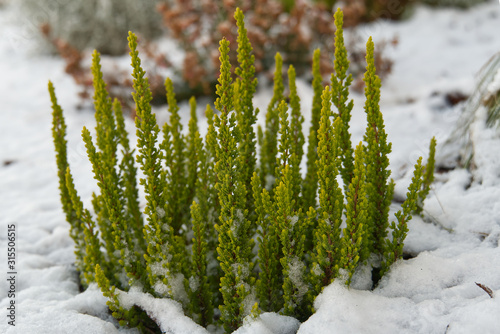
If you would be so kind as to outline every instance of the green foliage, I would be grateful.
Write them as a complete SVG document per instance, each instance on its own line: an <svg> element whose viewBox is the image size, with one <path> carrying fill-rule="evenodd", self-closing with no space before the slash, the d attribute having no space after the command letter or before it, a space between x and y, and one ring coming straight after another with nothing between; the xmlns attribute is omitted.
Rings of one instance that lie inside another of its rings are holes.
<svg viewBox="0 0 500 334"><path fill-rule="evenodd" d="M220 74L218 79L218 83L216 87L216 93L218 97L215 102L215 107L220 111L226 114L233 110L233 93L231 73L231 66L229 58L229 41L223 38L220 42L220 46L219 50L220 56L219 58L220 62Z"/></svg>
<svg viewBox="0 0 500 334"><path fill-rule="evenodd" d="M313 95L311 114L311 125L308 139L307 162L307 172L303 184L302 195L304 211L305 210L310 207L315 207L316 205L317 186L318 180L317 166L316 162L318 157L317 150L317 135L320 122L322 103L322 93L323 89L322 84L322 78L320 70L320 50L316 49L313 56L313 65L312 69L313 77L312 85L314 94Z"/></svg>
<svg viewBox="0 0 500 334"><path fill-rule="evenodd" d="M260 301L260 307L263 311L272 312L277 312L283 307L282 294L283 279L281 275L282 267L279 258L275 254L281 254L281 249L280 236L277 221L277 216L269 192L261 187L257 174L255 172L252 179L253 193L257 217L259 250L258 251L258 262L260 271L259 278L257 282L257 295Z"/></svg>
<svg viewBox="0 0 500 334"><path fill-rule="evenodd" d="M380 89L381 83L380 79L376 74L373 52L374 52L374 46L371 36L367 43L367 53L366 57L367 63L366 72L364 77L366 102L364 108L367 115L367 126L364 138L366 145L365 159L367 168L366 177L368 183L367 188L367 194L369 205L369 225L367 229L370 247L374 253L382 255L384 251L384 241L387 235L389 207L393 197L394 187L394 183L392 179L388 182L390 175L388 155L391 151L392 144L387 142L387 135L385 132L383 120L379 105L380 99Z"/></svg>
<svg viewBox="0 0 500 334"><path fill-rule="evenodd" d="M366 181L364 161L364 151L361 141L356 148L355 153L353 176L348 188L345 211L346 219L346 227L343 231L341 246L342 267L346 270L348 274L347 285L349 285L358 263L362 262L367 259L369 254L368 249L363 242L365 235L365 228L368 222L367 217L368 201L366 195Z"/></svg>
<svg viewBox="0 0 500 334"><path fill-rule="evenodd" d="M121 305L119 299L119 292L116 291L116 287L110 284L110 281L106 277L98 263L95 267L95 277L96 281L104 296L108 298L107 304L114 318L118 320L119 324L122 326L135 327L140 326L139 322L138 315L135 308L126 308Z"/></svg>
<svg viewBox="0 0 500 334"><path fill-rule="evenodd" d="M422 158L420 157L416 164L412 181L408 189L406 200L402 203L402 210L399 210L395 215L397 219L397 225L395 221L391 222L392 236L392 240L386 240L386 247L384 257L384 262L382 265L382 269L381 273L382 275L389 270L390 265L403 257L403 250L404 240L406 237L408 230L407 222L412 218L411 213L415 211L417 207L417 202L420 190L424 181L422 180L423 173Z"/></svg>
<svg viewBox="0 0 500 334"><path fill-rule="evenodd" d="M218 214L220 206L215 186L217 178L214 169L215 166L217 137L214 125L214 116L213 111L210 106L207 106L205 114L209 125L205 140L205 146L202 142L198 150L199 166L198 177L196 183L196 197L200 205L201 216L207 218L209 226L214 226L218 217ZM208 236L209 250L212 251L216 249L217 238L215 234L215 229L208 229ZM218 278L215 283L218 287Z"/></svg>
<svg viewBox="0 0 500 334"><path fill-rule="evenodd" d="M100 235L104 245L107 263L101 263L101 267L105 272L105 273L114 284L121 287L122 283L119 278L122 273L121 269L117 271L114 266L118 261L116 258L117 253L115 250L113 239L113 227L109 223L108 214L105 208L104 199L93 192L92 199L92 205L96 215L95 220L97 221L97 225L99 229ZM94 263L90 265L96 265Z"/></svg>
<svg viewBox="0 0 500 334"><path fill-rule="evenodd" d="M100 250L101 245L99 240L95 222L92 219L90 212L86 209L85 209L80 197L77 194L69 167L68 166L66 174L66 183L69 194L76 217L81 224L81 228L83 229L85 248L83 254L76 254L81 257L78 259L83 259L82 267L80 271L82 284L86 287L91 283L95 281L95 272L92 264L98 263L105 264L103 256Z"/></svg>
<svg viewBox="0 0 500 334"><path fill-rule="evenodd" d="M67 156L67 146L66 135L67 129L63 114L62 108L58 103L53 84L49 80L48 88L52 105L52 133L56 154L56 161L58 174L60 197L63 211L66 216L66 220L70 225L70 235L75 244L76 266L81 276L85 274L83 258L85 250L83 227L81 221L77 216L76 210L73 208L73 204L70 195L70 191L67 186L67 180L66 176L69 166ZM84 286L87 282L82 280Z"/></svg>
<svg viewBox="0 0 500 334"><path fill-rule="evenodd" d="M238 120L238 126L241 137L241 141L238 148L239 152L241 178L246 188L246 196L247 206L251 215L254 210L253 205L253 199L251 191L251 181L253 173L256 168L256 136L253 127L257 119L258 109L254 109L252 100L257 86L257 78L255 78L255 66L254 68L255 57L252 53L252 47L248 38L244 23L244 19L243 12L237 7L234 17L238 28L238 35L237 40L238 44L237 53L237 58L239 65L235 70L237 77L237 83L235 86L235 96L234 105Z"/></svg>
<svg viewBox="0 0 500 334"><path fill-rule="evenodd" d="M201 325L205 327L213 321L213 299L207 274L207 232L207 222L202 218L201 213L200 205L193 201L191 208L192 223L194 235L192 242L192 275L189 279L189 298L191 301L189 305L190 312L195 320Z"/></svg>
<svg viewBox="0 0 500 334"><path fill-rule="evenodd" d="M304 119L301 113L300 103L300 99L297 92L296 79L296 75L294 67L290 65L288 72L289 85L290 93L289 97L291 110L290 115L291 116L290 123L290 135L291 145L290 150L291 158L290 165L293 181L292 185L294 196L299 196L302 187L300 165L304 153L303 148L305 140L302 129ZM296 205L302 206L302 198L298 198Z"/></svg>
<svg viewBox="0 0 500 334"><path fill-rule="evenodd" d="M219 293L214 293L214 304L219 306L222 296L218 290L222 273L221 269L216 259L218 238L216 231L214 227L218 219L220 210L220 204L215 186L217 182L217 177L215 171L217 136L214 125L214 114L211 107L207 106L205 114L206 114L208 125L208 130L205 139L204 149L200 150L199 176L196 185L196 197L200 205L201 217L205 217L207 221L207 233L209 268L207 269L209 274L210 291Z"/></svg>
<svg viewBox="0 0 500 334"><path fill-rule="evenodd" d="M353 79L351 74L347 75L349 64L347 57L347 51L344 44L343 33L343 15L340 7L335 14L335 24L337 29L335 35L335 49L334 72L331 76L332 102L337 110L337 115L341 120L338 131L339 137L340 156L342 163L341 167L339 168L346 191L353 176L353 152L349 130L349 124L351 117L351 113L353 106L353 100L348 102L349 92L349 88Z"/></svg>
<svg viewBox="0 0 500 334"><path fill-rule="evenodd" d="M108 96L102 76L99 53L94 52L93 56L92 71L94 79L94 100L96 123L96 146L93 141L89 130L84 127L82 137L86 147L88 156L93 166L94 177L97 181L101 194L97 196L100 208L104 213L102 225L106 223L111 226L111 231L107 231L108 238L110 232L112 239L105 242L113 244L107 248L114 249L119 254L118 263L124 270L129 279L128 284L132 284L136 281L142 282L145 278L143 269L143 249L136 247L136 243L141 243L134 238L139 234L142 227L135 223L131 223L132 217L127 209L123 186L125 182L122 179L124 175L119 175L118 169L119 161L117 153L119 144L124 135L118 132L116 121L120 116L117 119L113 113L112 103ZM86 265L92 267L99 262L93 262Z"/></svg>
<svg viewBox="0 0 500 334"><path fill-rule="evenodd" d="M423 210L423 201L427 196L430 190L431 185L434 180L435 157L436 140L434 136L431 140L429 150L429 156L426 164L424 168L423 179L422 186L418 193L416 213L421 214Z"/></svg>
<svg viewBox="0 0 500 334"><path fill-rule="evenodd" d="M288 119L288 107L286 102L282 100L278 108L279 122L279 131L278 154L276 157L276 165L277 165L275 173L277 177L277 184L283 175L285 167L288 165L295 164L296 162L296 156L292 150L292 136L290 127L290 123Z"/></svg>
<svg viewBox="0 0 500 334"><path fill-rule="evenodd" d="M292 171L289 165L285 165L282 171L279 183L275 190L275 195L276 225L279 230L279 235L281 243L283 255L280 259L281 266L283 267L283 292L284 306L283 313L286 315L301 315L303 306L308 288L305 278L306 268L303 262L304 245L305 237L304 228L308 225L301 221L302 215L301 208L297 209L296 201L294 196L292 182Z"/></svg>
<svg viewBox="0 0 500 334"><path fill-rule="evenodd" d="M278 52L275 57L276 67L274 74L274 82L273 95L267 109L265 128L262 141L261 152L261 180L262 186L269 190L273 188L276 177L276 159L278 152L278 142L279 120L278 106L284 98L284 88L282 72L283 61L281 56Z"/></svg>
<svg viewBox="0 0 500 334"><path fill-rule="evenodd" d="M140 210L136 174L137 176L137 169L135 165L135 150L130 149L130 146L120 102L116 99L115 99L112 106L116 121L116 127L118 135L119 144L121 145L122 149L121 153L123 157L118 169L122 173L120 176L120 186L123 190L126 212L130 226L135 235L135 239L143 254L146 250L146 247L143 236L143 218Z"/></svg>
<svg viewBox="0 0 500 334"><path fill-rule="evenodd" d="M319 185L319 198L318 223L314 236L315 240L314 245L312 274L312 281L316 293L320 293L322 288L331 283L338 273L339 267L341 263L340 255L341 237L341 231L340 226L342 222L343 200L342 192L336 180L338 173L339 160L338 155L338 140L334 133L335 126L331 124L330 118L331 114L331 92L329 87L326 87L322 95L322 105L320 125L318 132L318 158L317 162ZM339 123L341 118L337 118L335 123Z"/></svg>
<svg viewBox="0 0 500 334"><path fill-rule="evenodd" d="M120 103L109 99L102 77L98 53L94 53L92 69L94 76L96 120L95 143L90 131L84 128L82 133L99 191L92 198L94 216L84 205L77 193L67 159L66 127L61 108L57 103L53 86L49 83L53 114L53 133L63 209L70 224L82 283L85 287L95 281L109 300L109 308L119 324L151 331L149 320L139 308L120 305L119 295L133 287L159 298L171 298L180 302L186 313L203 327L214 323L214 308L220 309L220 324L227 333L236 330L247 316L255 317L261 311L279 312L305 321L311 315L314 299L324 287L341 276L349 286L360 263L366 263L373 254L382 262L381 272L386 273L394 262L401 258L411 215L425 199L433 179L435 140L431 141L429 159L424 169L419 159L405 202L390 225L388 215L394 184L389 180L388 157L391 147L387 140L379 106L380 80L375 74L372 39L367 43L366 102L365 107L368 123L364 139L353 152L348 131L352 101L347 103L350 78L347 74L348 64L342 39L342 12L335 15L337 26L335 72L330 86L322 90L319 69L319 50L314 55L313 78L314 93L312 122L309 134L306 178L302 179L300 165L304 152L303 119L292 65L288 72L290 92L289 104L283 96L282 59L277 54L274 93L267 112L265 129L258 132L261 154L260 166L257 165L254 127L257 112L251 103L257 82L254 77L252 49L246 37L241 10L235 16L240 32L236 78L231 77L229 40L220 41L220 74L217 87L216 113L209 105L206 110L208 129L205 139L199 133L195 99L190 100L190 118L187 134L182 133L179 109L170 79L165 80L170 121L161 130L151 109L151 91L137 51L137 37L130 32L129 42L136 109L137 152L130 147ZM143 171L139 183L145 194L145 208L140 211L137 182L138 167ZM389 226L393 237L387 238ZM345 216L345 229L341 228Z"/></svg>
<svg viewBox="0 0 500 334"><path fill-rule="evenodd" d="M317 150L318 144L318 132L320 123L322 104L322 93L323 89L322 80L322 76L320 70L320 50L316 49L313 56L313 64L312 68L313 78L312 82L313 92L313 96L311 114L311 125L309 130L306 169L307 167L306 175L302 183L302 206L304 211L311 207L316 208L317 203L318 181L318 168L317 164L318 154ZM306 239L306 249L312 249L314 241L314 231L316 227L317 220L314 219L308 229Z"/></svg>
<svg viewBox="0 0 500 334"><path fill-rule="evenodd" d="M215 103L217 109L221 112L220 117L216 115L214 123L217 133L216 162L214 170L217 176L216 187L220 204L219 224L215 226L218 233L219 242L217 248L218 258L223 274L220 280L220 288L224 303L220 306L221 320L227 332L235 330L242 324L243 318L249 314L251 310L247 308L248 298L252 297L251 287L256 279L250 276L253 269L252 256L253 241L250 234L250 223L246 206L246 192L245 181L240 173L242 167L242 161L239 157L238 145L241 141L241 132L236 123L236 116L233 110L233 87L231 83L229 56L229 42L223 39L220 44L220 60L221 64L219 82L217 89L218 98Z"/></svg>
<svg viewBox="0 0 500 334"><path fill-rule="evenodd" d="M180 119L179 110L173 89L173 84L170 78L166 78L165 85L167 98L168 108L170 115L170 124L166 123L163 128L164 138L164 147L166 154L165 160L166 160L169 172L167 176L168 189L165 193L165 201L169 203L170 212L166 212L166 216L171 217L171 225L175 236L183 235L182 226L189 224L188 214L192 199L193 193L189 194L189 189L186 185L188 181L187 177L191 177L190 183L196 175L189 175L186 177L186 156L196 154L192 151L186 153L186 148L185 139L182 133L183 128ZM189 167L191 173L195 173L197 167L195 159ZM196 129L190 129L192 138L195 135ZM195 148L191 142L191 149Z"/></svg>
<svg viewBox="0 0 500 334"><path fill-rule="evenodd" d="M281 244L282 256L280 260L283 278L283 293L284 305L283 314L288 315L294 314L299 317L306 317L308 311L306 294L308 289L307 282L305 278L306 268L303 260L306 231L309 224L309 219L305 219L300 206L297 200L300 193L300 186L301 180L297 150L296 132L298 125L298 119L294 120L293 109L291 115L291 122L288 121L288 110L286 102L282 101L278 108L280 120L279 136L279 155L277 159L277 169L278 181L274 196L275 223ZM289 72L291 85L293 88L295 79L293 69Z"/></svg>
<svg viewBox="0 0 500 334"><path fill-rule="evenodd" d="M165 153L157 147L158 135L160 131L150 105L151 97L148 81L142 68L137 49L137 38L134 34L130 33L128 38L133 70L132 75L134 79L133 83L134 91L132 95L136 105L136 129L138 153L136 158L145 176L138 181L144 188L146 195L146 206L144 212L148 223L144 229L144 236L147 246L147 251L144 257L149 279L145 286L147 291L154 289L157 295L167 295L164 290L159 289L157 285L164 285L168 284L164 271L162 267L170 252L168 248L173 240L173 232L170 226L170 217L165 215L165 210L162 206L165 195L164 191L167 187L165 173L162 168L162 161L165 157Z"/></svg>
<svg viewBox="0 0 500 334"><path fill-rule="evenodd" d="M186 163L187 173L186 184L187 188L186 193L186 201L192 202L194 198L196 190L196 183L198 179L198 169L200 164L201 158L200 156L203 149L203 142L198 130L198 120L196 112L197 106L195 98L193 97L189 100L190 110L190 119L188 125L188 135L186 139L187 144L186 147Z"/></svg>

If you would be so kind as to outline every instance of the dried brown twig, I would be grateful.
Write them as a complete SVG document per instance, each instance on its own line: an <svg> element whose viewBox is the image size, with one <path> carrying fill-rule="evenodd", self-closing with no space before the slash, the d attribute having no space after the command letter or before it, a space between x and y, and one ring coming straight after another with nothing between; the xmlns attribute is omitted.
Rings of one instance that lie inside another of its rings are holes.
<svg viewBox="0 0 500 334"><path fill-rule="evenodd" d="M475 282L475 284L486 292L490 297L491 298L495 297L494 296L494 294L492 290L488 287L480 283Z"/></svg>

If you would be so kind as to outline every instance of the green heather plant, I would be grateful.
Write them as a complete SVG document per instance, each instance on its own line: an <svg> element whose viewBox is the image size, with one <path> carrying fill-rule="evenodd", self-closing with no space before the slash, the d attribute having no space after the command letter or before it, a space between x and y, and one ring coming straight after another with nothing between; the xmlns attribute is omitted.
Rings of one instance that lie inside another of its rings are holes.
<svg viewBox="0 0 500 334"><path fill-rule="evenodd" d="M312 69L313 79L312 83L313 89L313 95L311 115L311 124L309 132L306 167L307 169L305 178L303 183L302 194L303 205L304 209L316 206L316 199L318 176L316 163L318 155L317 152L317 135L320 121L322 98L322 93L323 89L322 84L322 79L320 69L320 49L315 49L313 57L313 64Z"/></svg>
<svg viewBox="0 0 500 334"><path fill-rule="evenodd" d="M342 260L341 266L348 273L347 285L349 285L358 263L362 262L369 256L369 249L363 246L363 241L366 237L366 229L369 225L368 216L368 200L366 194L366 178L364 149L361 141L356 148L355 153L353 171L353 177L348 187L345 209L346 223L341 242L341 252L340 256Z"/></svg>
<svg viewBox="0 0 500 334"><path fill-rule="evenodd" d="M76 190L67 157L66 125L51 82L49 88L53 112L53 132L62 205L75 243L76 266L84 288L95 281L109 301L109 309L121 325L139 328L143 333L160 330L140 307L121 304L120 294L133 288L158 298L170 298L179 302L186 313L202 326L217 325L229 333L240 327L247 316L256 317L260 311L275 312L305 320L313 313L313 301L325 286L338 279L350 286L359 264L371 264L375 273L385 274L393 263L402 258L404 241L412 214L420 211L433 179L435 140L431 141L429 160L425 167L419 158L405 201L393 220L388 219L395 184L390 178L388 155L391 151L380 110L380 80L375 73L373 41L368 40L365 84L367 127L363 140L353 149L348 128L354 103L348 99L351 79L343 38L341 10L335 14L336 27L334 72L330 85L322 88L319 67L319 49L314 53L312 122L309 132L305 178L300 169L304 148L303 120L293 65L288 70L289 96L285 99L281 56L277 54L273 97L268 107L264 129L254 130L258 111L251 102L257 86L252 48L246 35L243 13L237 9L235 17L239 33L235 77L231 72L229 40L220 40L220 73L215 104L206 108L208 130L204 139L199 134L196 100L190 99L190 119L186 133L182 129L179 110L170 78L165 81L170 119L161 129L151 109L151 91L137 51L137 37L131 33L128 38L132 62L137 146L131 149L119 101L110 100L102 76L99 53L93 53L94 98L96 125L95 132L84 128L82 134L98 188L92 199L93 210L86 209ZM138 168L142 171L139 183L145 192L144 210L139 209ZM260 145L260 162L255 156Z"/></svg>
<svg viewBox="0 0 500 334"><path fill-rule="evenodd" d="M343 31L343 16L338 10L335 14L335 24L336 26L334 72L331 76L332 100L332 104L337 108L337 115L341 121L338 125L339 147L341 151L340 157L341 161L340 172L346 191L353 176L353 150L350 137L349 128L349 124L351 117L351 113L353 106L353 100L348 101L349 88L353 80L352 75L347 74L350 62L347 57L347 52L344 46ZM369 55L370 58L374 55Z"/></svg>
<svg viewBox="0 0 500 334"><path fill-rule="evenodd" d="M334 134L334 126L332 126L330 119L332 113L331 108L331 92L328 86L323 92L322 99L323 103L321 114L320 126L318 132L318 158L317 162L319 185L319 197L318 222L314 235L313 261L311 281L317 293L321 292L322 288L330 283L338 275L340 262L340 251L341 229L343 206L343 195L337 181L339 158L338 138ZM336 118L335 123L339 123L340 118Z"/></svg>
<svg viewBox="0 0 500 334"><path fill-rule="evenodd" d="M261 310L269 312L271 311L280 310L283 306L282 294L283 278L281 274L283 270L279 258L276 254L281 255L281 247L279 231L277 223L277 217L270 194L266 189L261 187L257 173L255 173L252 179L253 193L257 217L258 233L257 241L259 245L258 254L258 261L260 272L257 282L257 296L260 302L259 306Z"/></svg>
<svg viewBox="0 0 500 334"><path fill-rule="evenodd" d="M260 130L261 153L260 169L262 186L268 189L272 189L276 176L276 157L278 153L278 142L279 120L278 107L280 103L284 98L284 87L282 73L283 60L282 59L280 53L276 53L275 58L276 66L274 76L274 82L273 95L269 104L267 111L264 131Z"/></svg>
<svg viewBox="0 0 500 334"><path fill-rule="evenodd" d="M389 207L393 198L394 184L393 179L389 180L390 175L388 154L390 153L392 144L387 141L382 115L379 107L381 82L379 77L375 73L375 67L373 54L374 50L374 45L370 36L367 44L367 69L364 77L366 102L364 108L367 115L367 128L363 139L366 143L365 152L368 208L368 218L371 223L367 228L367 239L368 248L375 254L382 255L384 250L384 244L387 233L387 229L389 222Z"/></svg>
<svg viewBox="0 0 500 334"><path fill-rule="evenodd" d="M423 210L423 202L427 196L430 190L430 187L434 180L435 158L435 150L437 142L434 136L431 140L429 150L429 155L427 163L423 168L423 179L422 183L421 188L418 192L417 201L417 205L415 211L416 213L421 214Z"/></svg>
<svg viewBox="0 0 500 334"><path fill-rule="evenodd" d="M221 67L217 95L219 96L215 102L215 107L221 112L220 117L216 115L214 124L217 131L216 160L215 171L217 178L216 188L218 192L220 206L219 223L215 225L218 235L219 241L217 249L218 258L223 274L220 280L220 288L224 302L220 307L222 322L227 333L241 326L244 317L249 315L254 303L252 301L254 293L253 287L255 279L252 274L254 265L252 261L253 240L251 234L251 223L248 218L249 213L247 207L245 174L240 172L246 161L240 158L242 156L238 149L243 141L242 124L237 122L237 117L233 107L242 98L240 81L236 81L236 85L232 84L229 59L229 42L224 39L220 42L220 57Z"/></svg>
<svg viewBox="0 0 500 334"><path fill-rule="evenodd" d="M83 285L86 286L87 279L85 276L84 263L83 259L85 250L82 221L77 216L77 210L74 210L72 201L68 187L67 178L69 166L67 154L67 150L66 131L67 127L64 118L62 109L57 101L53 84L49 81L48 88L52 105L52 113L53 123L52 132L56 153L56 161L58 173L60 197L63 210L66 216L66 220L70 225L70 235L75 243L76 267L80 274L80 278ZM73 182L68 183L72 186Z"/></svg>
<svg viewBox="0 0 500 334"><path fill-rule="evenodd" d="M418 201L419 192L421 191L422 183L424 182L423 177L422 157L420 157L415 167L413 178L408 190L406 199L402 205L402 209L395 213L397 220L391 223L392 235L392 240L385 240L386 243L384 251L384 261L382 264L382 269L381 273L382 275L387 272L391 264L403 257L403 250L404 240L408 231L407 223L412 217L411 213L416 210Z"/></svg>

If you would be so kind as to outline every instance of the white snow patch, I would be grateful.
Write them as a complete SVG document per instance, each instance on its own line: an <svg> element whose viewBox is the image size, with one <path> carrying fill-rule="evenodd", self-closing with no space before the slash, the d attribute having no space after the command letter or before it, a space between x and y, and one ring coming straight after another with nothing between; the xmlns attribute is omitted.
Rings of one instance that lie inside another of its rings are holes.
<svg viewBox="0 0 500 334"><path fill-rule="evenodd" d="M158 207L156 208L158 219L162 220L160 219L163 219L165 217L165 213L166 214L164 209L160 207Z"/></svg>
<svg viewBox="0 0 500 334"><path fill-rule="evenodd" d="M166 269L167 261L163 260L162 261L158 261L153 263L150 263L149 266L151 270L151 273L156 276L165 276L167 272L167 267Z"/></svg>
<svg viewBox="0 0 500 334"><path fill-rule="evenodd" d="M184 281L185 279L183 274L182 273L178 273L174 275L168 275L168 282L171 287L172 295L172 297L176 300L182 302L185 306L188 302L188 297L187 293L185 289Z"/></svg>
<svg viewBox="0 0 500 334"><path fill-rule="evenodd" d="M382 296L366 291L348 289L342 282L334 282L323 290L321 294L317 297L315 303L316 313L307 321L300 326L298 334L335 333L411 333L419 332L426 333L433 333L427 319L421 317L415 304L406 298L391 298ZM443 321L440 325L443 334L447 324Z"/></svg>
<svg viewBox="0 0 500 334"><path fill-rule="evenodd" d="M297 257L291 257L288 261L288 274L290 279L292 283L298 291L296 296L299 301L307 293L308 288L303 280L304 276L305 266L303 262Z"/></svg>
<svg viewBox="0 0 500 334"><path fill-rule="evenodd" d="M156 294L167 297L170 296L170 288L159 279L158 279L153 286L153 288Z"/></svg>
<svg viewBox="0 0 500 334"><path fill-rule="evenodd" d="M232 334L252 334L256 333L261 334L292 334L296 333L299 327L300 323L299 321L292 317L285 316L279 315L275 313L262 313L256 319L252 319L249 315L245 320L244 325Z"/></svg>
<svg viewBox="0 0 500 334"><path fill-rule="evenodd" d="M136 305L145 311L151 319L155 321L163 332L168 333L182 334L183 333L204 334L208 334L208 331L195 323L183 313L182 306L174 300L166 298L155 298L148 294L132 289L128 292L120 292L120 301L129 306Z"/></svg>
<svg viewBox="0 0 500 334"><path fill-rule="evenodd" d="M312 268L312 273L317 276L319 276L323 274L323 270L322 270L320 265L318 263L314 263L313 267Z"/></svg>
<svg viewBox="0 0 500 334"><path fill-rule="evenodd" d="M236 209L235 212L235 216L230 227L230 230L232 234L235 238L238 238L239 236L239 231L241 226L245 219L243 213L241 209Z"/></svg>
<svg viewBox="0 0 500 334"><path fill-rule="evenodd" d="M191 291L197 291L200 285L200 281L198 277L191 276L189 280L189 286Z"/></svg>

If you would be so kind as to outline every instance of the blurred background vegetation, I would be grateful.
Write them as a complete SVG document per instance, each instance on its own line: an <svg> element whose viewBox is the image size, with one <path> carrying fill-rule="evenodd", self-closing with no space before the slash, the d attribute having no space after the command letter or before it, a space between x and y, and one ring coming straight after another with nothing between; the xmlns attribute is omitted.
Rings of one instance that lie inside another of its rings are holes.
<svg viewBox="0 0 500 334"><path fill-rule="evenodd" d="M344 27L354 27L348 43L357 44L364 39L356 37L356 27L361 24L381 19L390 20L400 20L410 16L414 5L421 3L433 6L450 6L465 8L486 1L484 0L271 0L31 0L0 0L0 4L15 3L24 19L36 24L39 31L37 38L48 49L59 54L66 62L66 70L82 88L80 95L84 100L91 96L91 75L87 65L91 50L96 49L104 55L119 56L127 53L126 37L129 30L141 36L140 43L154 97L153 103L165 103L164 83L166 70L173 74L178 99L186 99L193 95L212 95L219 68L218 51L218 42L224 36L230 41L232 50L236 47L236 33L233 14L237 6L245 13L248 34L254 48L256 72L270 77L273 70L275 53L280 51L285 63L294 65L299 75L309 75L313 49L322 49L321 70L325 75L332 72L333 39L335 30L332 17L336 7L342 7L344 14ZM125 106L132 106L130 96L130 76L126 70L116 66L104 76L112 95L120 99ZM375 57L378 74L383 78L391 71L392 61L384 56L384 48L397 45L397 37L392 40L379 42ZM351 66L353 76L361 83L361 74L364 69L364 45L349 45ZM172 59L170 54L158 51L158 45L165 37L173 40L182 53L182 59Z"/></svg>

